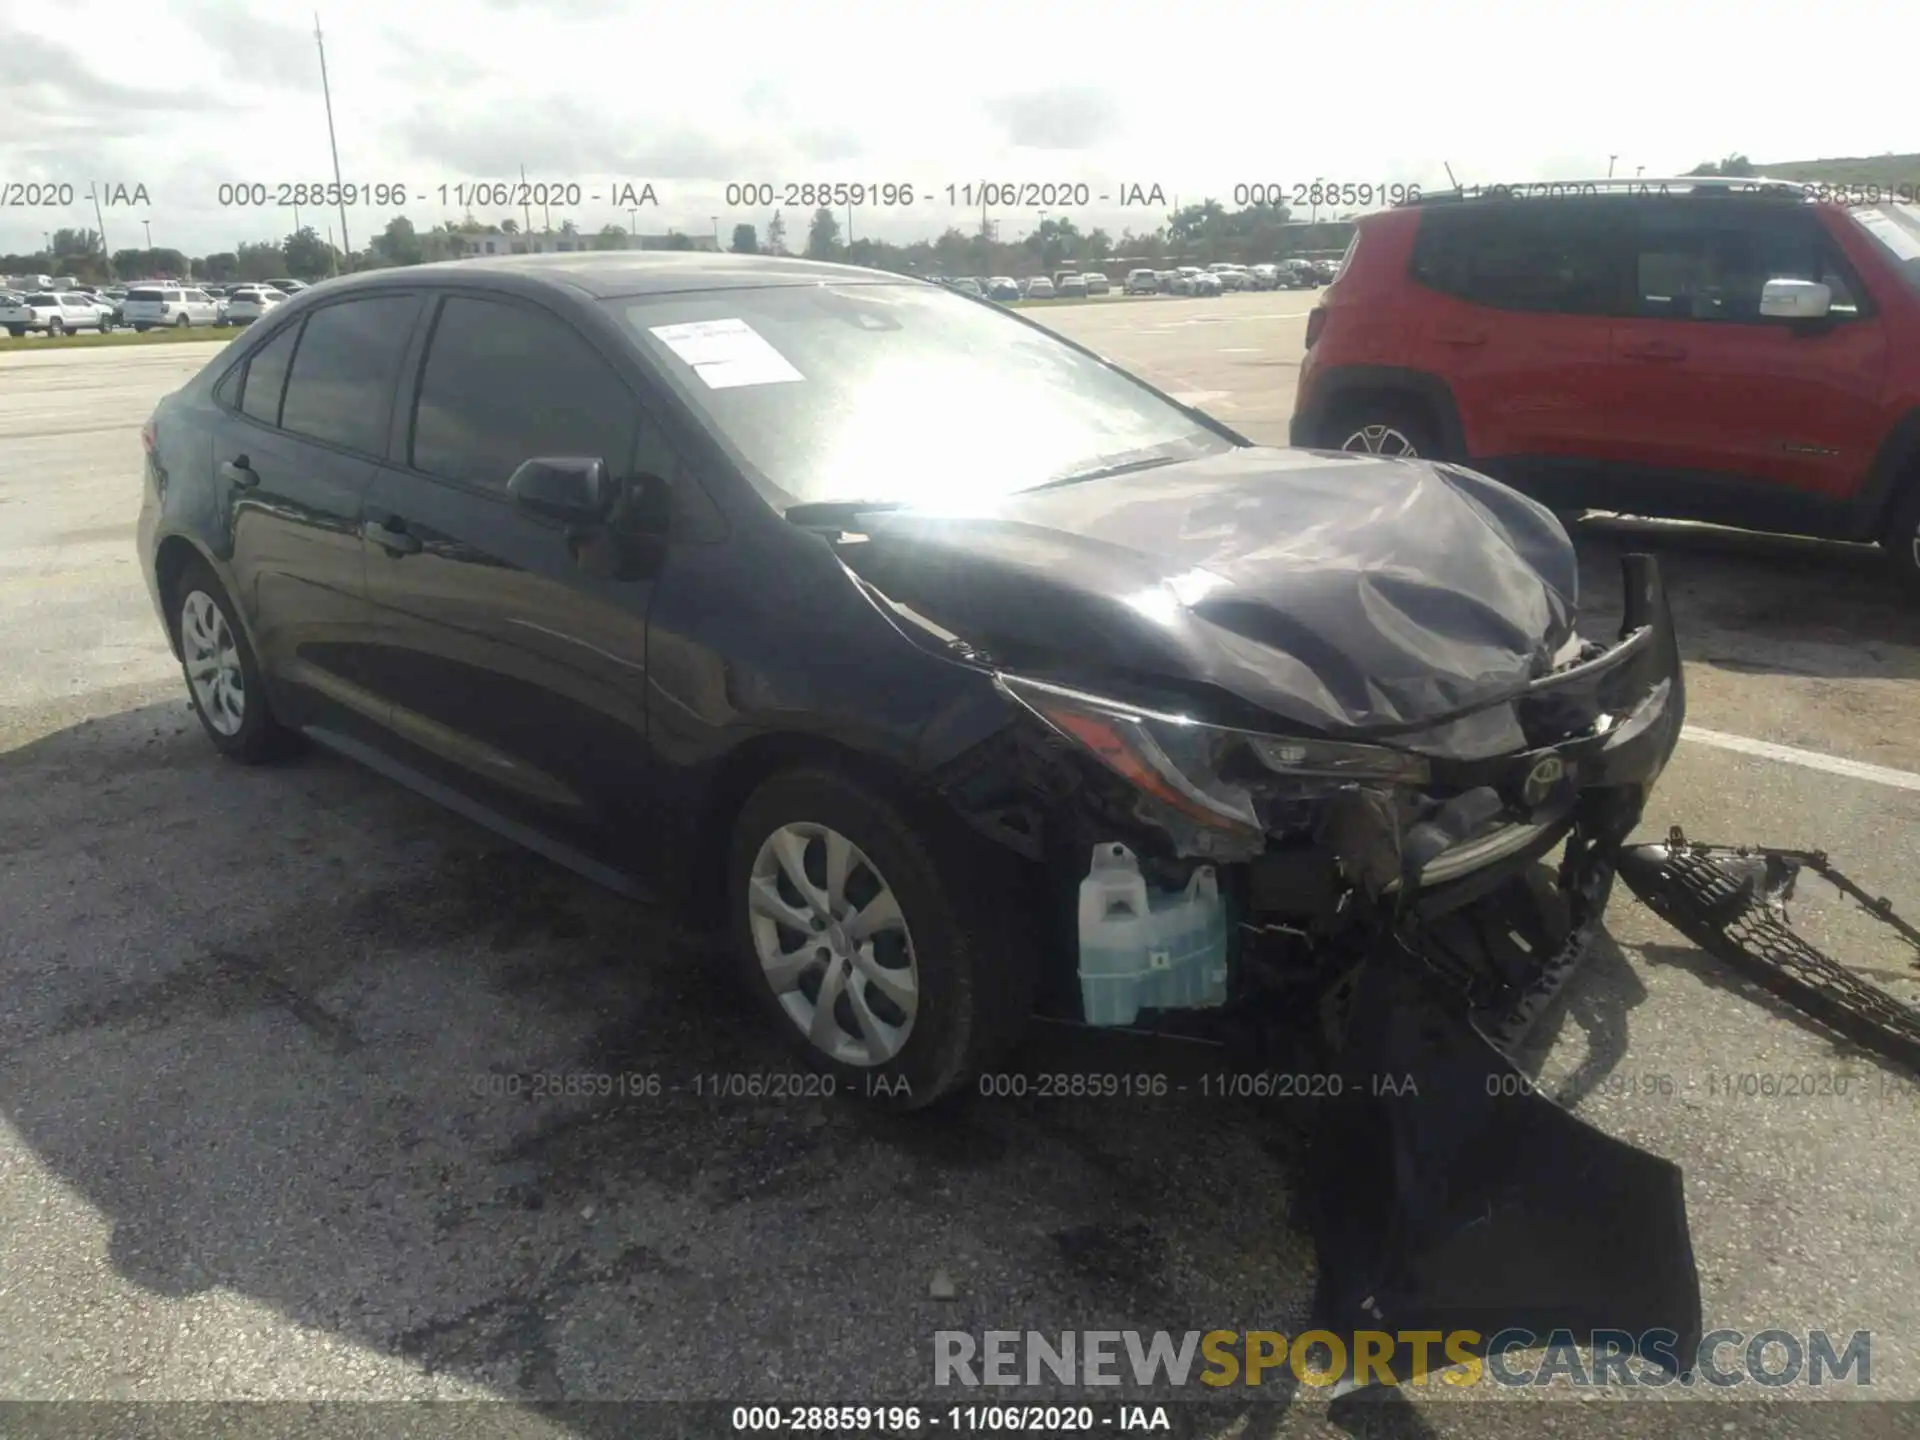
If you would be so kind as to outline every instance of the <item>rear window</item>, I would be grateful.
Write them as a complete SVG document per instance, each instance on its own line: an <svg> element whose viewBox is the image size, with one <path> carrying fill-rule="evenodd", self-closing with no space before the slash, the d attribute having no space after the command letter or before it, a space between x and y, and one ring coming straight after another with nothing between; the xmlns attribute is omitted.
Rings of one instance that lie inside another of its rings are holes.
<svg viewBox="0 0 1920 1440"><path fill-rule="evenodd" d="M1523 201L1437 209L1422 216L1412 258L1412 276L1426 287L1475 303L1506 310L1596 315L1612 314L1624 302L1625 248L1612 221L1617 214L1589 204Z"/></svg>

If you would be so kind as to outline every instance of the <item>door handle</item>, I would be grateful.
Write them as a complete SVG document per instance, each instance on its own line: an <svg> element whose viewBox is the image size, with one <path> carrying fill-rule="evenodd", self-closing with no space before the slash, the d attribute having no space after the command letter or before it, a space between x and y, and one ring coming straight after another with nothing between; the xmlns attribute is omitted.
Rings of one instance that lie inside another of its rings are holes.
<svg viewBox="0 0 1920 1440"><path fill-rule="evenodd" d="M251 468L249 457L243 454L230 461L224 462L219 467L222 478L242 488L251 488L257 485L260 479L258 473Z"/></svg>
<svg viewBox="0 0 1920 1440"><path fill-rule="evenodd" d="M1438 332L1437 338L1441 343L1458 347L1468 347L1484 344L1487 337L1485 331L1475 331L1451 329Z"/></svg>
<svg viewBox="0 0 1920 1440"><path fill-rule="evenodd" d="M1684 348L1667 342L1651 341L1623 345L1622 353L1628 357L1660 361L1674 361L1684 359L1688 353Z"/></svg>
<svg viewBox="0 0 1920 1440"><path fill-rule="evenodd" d="M369 520L363 527L363 536L396 556L420 553L423 547L420 539L404 530L403 523L396 518Z"/></svg>

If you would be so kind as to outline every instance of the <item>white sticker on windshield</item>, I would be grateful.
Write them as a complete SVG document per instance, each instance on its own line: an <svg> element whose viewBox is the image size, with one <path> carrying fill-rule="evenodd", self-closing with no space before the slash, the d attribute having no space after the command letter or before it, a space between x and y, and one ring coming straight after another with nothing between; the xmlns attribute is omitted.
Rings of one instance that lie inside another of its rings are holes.
<svg viewBox="0 0 1920 1440"><path fill-rule="evenodd" d="M741 319L731 318L654 327L649 331L684 361L709 388L727 388L798 381L805 378L762 336Z"/></svg>

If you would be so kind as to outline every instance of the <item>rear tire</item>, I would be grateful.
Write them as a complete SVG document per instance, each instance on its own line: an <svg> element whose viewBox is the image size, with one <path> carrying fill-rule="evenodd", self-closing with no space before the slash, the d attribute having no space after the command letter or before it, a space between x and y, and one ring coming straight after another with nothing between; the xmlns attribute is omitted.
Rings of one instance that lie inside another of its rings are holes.
<svg viewBox="0 0 1920 1440"><path fill-rule="evenodd" d="M1338 402L1322 426L1324 448L1399 458L1444 459L1437 428L1422 406L1391 394L1358 397Z"/></svg>
<svg viewBox="0 0 1920 1440"><path fill-rule="evenodd" d="M48 333L50 337L59 337L63 335L65 329L64 322L60 317L55 317L48 322Z"/></svg>
<svg viewBox="0 0 1920 1440"><path fill-rule="evenodd" d="M257 659L228 594L204 560L188 561L169 589L168 613L192 704L209 739L222 754L240 763L257 764L280 758L298 749L298 737L274 717Z"/></svg>
<svg viewBox="0 0 1920 1440"><path fill-rule="evenodd" d="M190 318L186 315L182 313L174 322L175 328L186 328L190 326Z"/></svg>
<svg viewBox="0 0 1920 1440"><path fill-rule="evenodd" d="M851 1093L894 1110L921 1109L957 1089L1012 1046L1032 1009L1036 965L1007 920L1009 890L994 879L1014 865L934 805L919 804L824 766L783 772L764 782L745 803L736 824L728 860L729 930L738 970L761 1009L805 1064L835 1078L835 1093ZM898 916L864 934L850 916ZM835 845L847 856L837 877L828 866ZM823 1019L818 1002L834 987ZM793 883L796 865L809 884Z"/></svg>

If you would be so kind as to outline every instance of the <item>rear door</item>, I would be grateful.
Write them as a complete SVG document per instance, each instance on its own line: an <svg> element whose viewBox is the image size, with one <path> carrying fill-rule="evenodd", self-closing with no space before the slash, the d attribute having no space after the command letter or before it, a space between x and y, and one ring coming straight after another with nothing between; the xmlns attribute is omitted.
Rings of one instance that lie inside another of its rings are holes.
<svg viewBox="0 0 1920 1440"><path fill-rule="evenodd" d="M217 492L232 511L233 567L262 662L273 675L291 724L330 723L365 735L385 718L382 706L357 678L356 658L367 637L369 620L360 525L366 491L386 444L395 380L423 302L415 293L385 292L336 301L277 331L215 388L223 412L211 456Z"/></svg>
<svg viewBox="0 0 1920 1440"><path fill-rule="evenodd" d="M1626 260L1617 206L1559 199L1478 201L1436 207L1422 216L1412 258L1412 279L1434 293L1413 324L1418 367L1446 378L1455 397L1469 454L1496 474L1537 489L1551 489L1608 448L1617 421L1605 401L1612 319L1626 288Z"/></svg>
<svg viewBox="0 0 1920 1440"><path fill-rule="evenodd" d="M654 538L609 527L584 533L522 509L508 496L507 480L524 460L545 456L600 457L617 483L672 472L675 464L610 355L560 314L530 300L455 291L439 298L422 355L412 365L391 461L378 470L366 513L368 584L380 631L371 680L391 703L394 733L408 764L483 799L493 809L589 853L624 862L641 847L603 843L609 835L630 842L650 827L632 805L647 785L646 614L660 553Z"/></svg>
<svg viewBox="0 0 1920 1440"><path fill-rule="evenodd" d="M1847 498L1870 463L1883 426L1878 403L1887 359L1884 326L1852 270L1814 214L1803 206L1728 200L1637 204L1631 310L1614 325L1612 400L1621 422L1615 448L1625 459L1703 502L1739 504L1742 494L1761 509ZM1759 315L1760 288L1772 278L1813 280L1832 288L1834 309L1827 324L1768 318Z"/></svg>

